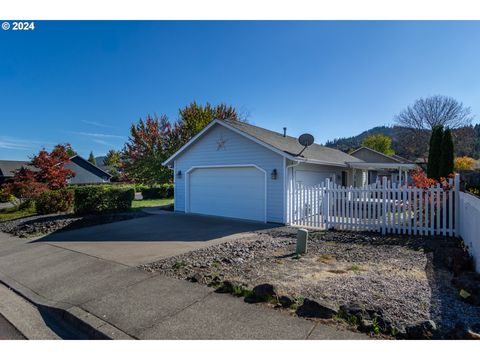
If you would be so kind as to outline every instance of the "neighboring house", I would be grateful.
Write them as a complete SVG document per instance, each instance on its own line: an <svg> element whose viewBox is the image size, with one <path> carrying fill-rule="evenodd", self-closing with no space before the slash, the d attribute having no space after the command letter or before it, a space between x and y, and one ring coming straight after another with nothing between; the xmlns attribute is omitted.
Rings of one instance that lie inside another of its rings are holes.
<svg viewBox="0 0 480 360"><path fill-rule="evenodd" d="M0 160L0 185L13 178L15 170L25 167L31 168L28 161L22 161L4 160Z"/></svg>
<svg viewBox="0 0 480 360"><path fill-rule="evenodd" d="M357 165L360 167L368 171L368 184L373 184L379 181L381 181L385 176L390 183L403 184L410 180L408 172L416 167L415 163L397 155L387 155L367 147L361 147L349 154L363 161L363 163Z"/></svg>
<svg viewBox="0 0 480 360"><path fill-rule="evenodd" d="M93 184L110 182L111 175L97 166L92 164L87 160L82 157L76 155L71 157L69 163L65 165L65 168L72 170L75 174L75 176L68 180L68 184Z"/></svg>
<svg viewBox="0 0 480 360"><path fill-rule="evenodd" d="M176 211L204 214L279 223L287 223L287 200L291 190L295 184L318 185L328 179L333 183L346 186L361 186L366 184L367 171L351 165L362 163L361 160L338 150L314 144L299 155L303 148L295 138L242 122L216 120L211 123L162 164L174 169L175 196L174 205Z"/></svg>
<svg viewBox="0 0 480 360"><path fill-rule="evenodd" d="M87 184L104 183L110 181L111 175L105 171L87 161L87 160L77 155L70 158L70 162L65 167L75 172L75 176L68 180L69 184ZM14 171L24 167L30 168L35 171L35 168L31 167L28 161L20 161L0 160L0 185L13 177Z"/></svg>

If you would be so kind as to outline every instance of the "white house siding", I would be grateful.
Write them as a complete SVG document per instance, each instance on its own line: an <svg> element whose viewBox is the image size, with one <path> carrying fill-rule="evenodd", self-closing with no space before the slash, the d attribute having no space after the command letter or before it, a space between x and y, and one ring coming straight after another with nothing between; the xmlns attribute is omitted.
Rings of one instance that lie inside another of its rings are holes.
<svg viewBox="0 0 480 360"><path fill-rule="evenodd" d="M283 161L282 156L220 125L215 125L194 143L187 148L175 161L174 169L175 173L175 211L185 211L185 174L191 168L197 166L220 165L240 165L253 164L266 171L267 177L267 221L280 223L284 222ZM270 175L275 168L277 171L277 179L273 180ZM219 149L218 142L222 137L225 142L224 147ZM180 178L176 175L180 170L182 174Z"/></svg>
<svg viewBox="0 0 480 360"><path fill-rule="evenodd" d="M298 182L303 182L306 186L313 185L317 185L324 181L325 176L332 174L333 180L336 184L341 184L342 171L348 171L347 167L339 167L324 165L305 163L301 163L297 166L293 167L294 171L295 181Z"/></svg>

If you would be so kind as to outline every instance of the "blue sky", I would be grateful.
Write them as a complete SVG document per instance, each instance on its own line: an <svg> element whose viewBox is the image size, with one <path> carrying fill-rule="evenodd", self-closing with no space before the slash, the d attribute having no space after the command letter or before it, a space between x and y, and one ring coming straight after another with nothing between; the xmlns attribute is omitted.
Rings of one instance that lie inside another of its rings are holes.
<svg viewBox="0 0 480 360"><path fill-rule="evenodd" d="M43 146L50 148L55 144L69 142L82 156L105 154L110 148L121 149L127 138L130 124L150 113L167 114L172 122L177 119L178 109L192 101L216 103L225 102L248 114L251 123L281 132L284 125L292 137L310 131L320 143L333 138L355 135L373 126L393 124L394 115L417 98L437 94L453 96L471 108L477 123L480 117L480 22L339 22L333 21L311 22L224 22L124 21L108 22L78 21L74 22L40 21L34 31L0 31L0 159L25 159Z"/></svg>

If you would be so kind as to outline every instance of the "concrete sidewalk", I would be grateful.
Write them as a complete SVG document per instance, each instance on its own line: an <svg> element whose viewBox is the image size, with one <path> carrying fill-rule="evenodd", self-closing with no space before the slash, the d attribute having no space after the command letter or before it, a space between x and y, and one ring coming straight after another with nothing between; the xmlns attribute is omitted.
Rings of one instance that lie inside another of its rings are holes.
<svg viewBox="0 0 480 360"><path fill-rule="evenodd" d="M228 295L215 293L208 287L145 272L136 268L40 242L30 244L28 240L15 238L0 232L0 280L39 306L63 312L63 317L89 328L93 333L120 339L326 339L369 339L365 335L341 330L265 308L261 305L246 304L241 299Z"/></svg>

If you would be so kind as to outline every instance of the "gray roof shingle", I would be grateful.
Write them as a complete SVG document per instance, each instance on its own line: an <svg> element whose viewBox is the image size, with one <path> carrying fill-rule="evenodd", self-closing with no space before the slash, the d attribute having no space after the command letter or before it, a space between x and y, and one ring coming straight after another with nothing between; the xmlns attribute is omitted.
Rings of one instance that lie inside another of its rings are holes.
<svg viewBox="0 0 480 360"><path fill-rule="evenodd" d="M19 169L23 167L29 168L33 170L33 167L29 165L29 161L25 161L5 160L0 160L0 176L7 177L13 177L14 175L14 171Z"/></svg>
<svg viewBox="0 0 480 360"><path fill-rule="evenodd" d="M299 144L297 138L289 136L284 136L280 133L246 123L237 121L222 120L227 124L271 146L292 156L296 156L302 151L303 146ZM344 165L347 162L361 162L362 160L336 149L330 148L316 144L313 144L304 151L300 157L306 160L310 160L327 163L340 164Z"/></svg>

